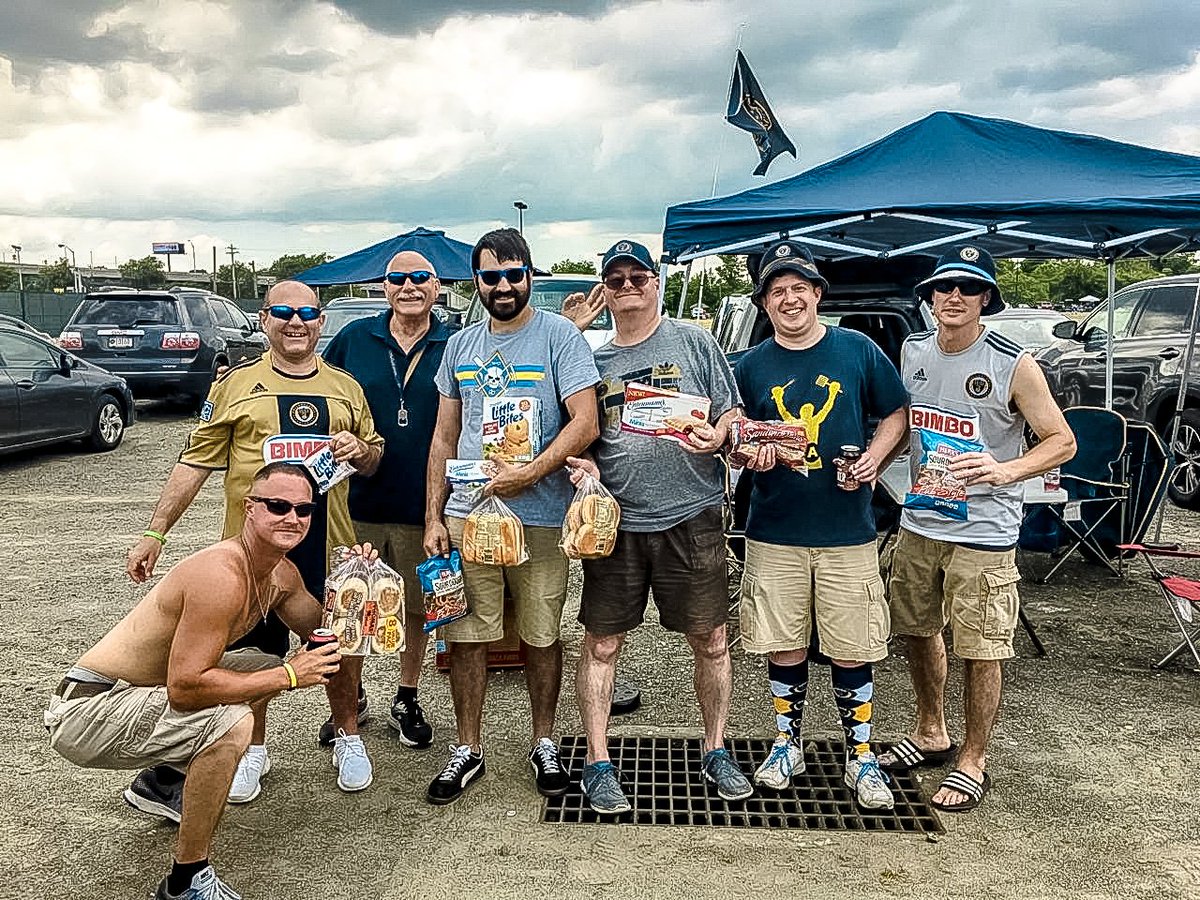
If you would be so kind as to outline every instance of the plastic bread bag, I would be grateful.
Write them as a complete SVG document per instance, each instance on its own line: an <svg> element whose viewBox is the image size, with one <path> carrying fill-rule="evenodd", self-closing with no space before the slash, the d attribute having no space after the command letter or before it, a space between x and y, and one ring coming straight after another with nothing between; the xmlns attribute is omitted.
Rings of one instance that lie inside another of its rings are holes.
<svg viewBox="0 0 1200 900"><path fill-rule="evenodd" d="M405 614L404 584L400 575L380 559L371 564L370 592L362 620L363 633L370 638L370 650L372 654L392 654L405 648L404 618Z"/></svg>
<svg viewBox="0 0 1200 900"><path fill-rule="evenodd" d="M477 564L501 566L517 566L527 561L529 557L526 549L522 524L519 518L498 497L490 496L484 498L467 517L464 527L461 550L463 560Z"/></svg>
<svg viewBox="0 0 1200 900"><path fill-rule="evenodd" d="M345 655L367 655L370 651L371 637L364 629L364 616L367 612L371 593L372 565L358 555L350 557L332 572L327 583L327 595L332 594L328 601L331 608L326 612L326 626L338 636L340 652Z"/></svg>
<svg viewBox="0 0 1200 900"><path fill-rule="evenodd" d="M809 473L806 457L809 442L804 424L778 421L758 421L747 419L735 419L730 426L730 443L729 462L732 466L741 467L754 460L763 447L769 444L774 444L777 463L807 477Z"/></svg>
<svg viewBox="0 0 1200 900"><path fill-rule="evenodd" d="M460 554L458 550L451 550L450 554L432 556L416 567L417 576L422 588L425 611L424 631L428 633L444 625L466 616L470 611L466 598Z"/></svg>
<svg viewBox="0 0 1200 900"><path fill-rule="evenodd" d="M968 519L967 487L962 480L950 472L949 466L953 459L962 453L983 451L983 446L977 442L942 434L926 429L917 429L922 451L919 462L916 482L906 496L903 506L908 509L934 511L948 518L963 521Z"/></svg>
<svg viewBox="0 0 1200 900"><path fill-rule="evenodd" d="M585 474L567 510L562 529L561 548L569 559L592 559L610 556L615 546L621 515L620 506L610 492L593 475Z"/></svg>

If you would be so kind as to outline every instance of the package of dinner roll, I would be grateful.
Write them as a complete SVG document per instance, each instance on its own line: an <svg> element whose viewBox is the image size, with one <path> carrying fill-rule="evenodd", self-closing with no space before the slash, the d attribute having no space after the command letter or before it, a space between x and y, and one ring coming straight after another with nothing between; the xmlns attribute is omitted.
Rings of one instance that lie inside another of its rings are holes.
<svg viewBox="0 0 1200 900"><path fill-rule="evenodd" d="M424 632L429 633L437 628L466 616L470 611L466 598L460 553L454 548L449 554L431 556L415 568L422 589L425 611Z"/></svg>
<svg viewBox="0 0 1200 900"><path fill-rule="evenodd" d="M529 557L526 549L522 522L498 497L490 496L484 498L470 513L465 521L461 549L462 560L473 563L500 566L517 566L527 561Z"/></svg>
<svg viewBox="0 0 1200 900"><path fill-rule="evenodd" d="M339 641L339 651L345 655L365 656L375 654L390 654L404 649L404 588L401 576L380 560L368 561L357 555L351 555L342 547L334 551L335 564L326 581L325 600L322 625L335 633Z"/></svg>
<svg viewBox="0 0 1200 900"><path fill-rule="evenodd" d="M620 506L610 492L593 475L585 474L572 501L568 507L562 528L562 537L560 545L567 557L571 559L592 559L610 556L615 546L621 515Z"/></svg>

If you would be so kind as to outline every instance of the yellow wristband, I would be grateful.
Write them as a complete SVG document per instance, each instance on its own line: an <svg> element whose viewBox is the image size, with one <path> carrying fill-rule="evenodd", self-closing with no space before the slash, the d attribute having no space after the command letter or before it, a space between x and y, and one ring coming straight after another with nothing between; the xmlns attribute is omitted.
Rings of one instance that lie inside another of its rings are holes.
<svg viewBox="0 0 1200 900"><path fill-rule="evenodd" d="M161 545L165 546L167 542L167 539L165 535L159 532L148 529L143 532L143 537L150 537L158 541Z"/></svg>
<svg viewBox="0 0 1200 900"><path fill-rule="evenodd" d="M289 689L296 689L298 686L298 680L295 670L289 662L283 662L282 665L286 672L289 680L290 685Z"/></svg>

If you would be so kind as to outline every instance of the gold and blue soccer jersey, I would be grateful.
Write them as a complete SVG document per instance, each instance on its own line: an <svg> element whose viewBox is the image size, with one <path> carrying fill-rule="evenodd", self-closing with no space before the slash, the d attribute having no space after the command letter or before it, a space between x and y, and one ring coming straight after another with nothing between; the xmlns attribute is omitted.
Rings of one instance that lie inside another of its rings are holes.
<svg viewBox="0 0 1200 900"><path fill-rule="evenodd" d="M224 488L226 505L223 534L226 538L241 532L244 519L243 499L249 492L255 471L271 461L297 463L326 444L332 434L347 430L369 444L382 445L361 387L349 374L318 359L314 373L306 376L287 375L272 367L269 352L259 360L234 367L218 378L201 410L199 426L192 432L179 461L193 467L226 471ZM330 552L334 546L354 544L355 537L348 507L348 481L340 482L323 497L313 492L317 504L306 539L287 555L298 567L309 590L319 597Z"/></svg>

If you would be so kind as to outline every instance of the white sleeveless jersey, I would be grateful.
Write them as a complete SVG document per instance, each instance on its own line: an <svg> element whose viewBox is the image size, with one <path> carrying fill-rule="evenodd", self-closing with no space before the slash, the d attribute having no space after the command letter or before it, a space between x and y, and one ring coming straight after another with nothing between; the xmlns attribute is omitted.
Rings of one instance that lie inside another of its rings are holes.
<svg viewBox="0 0 1200 900"><path fill-rule="evenodd" d="M936 329L912 335L902 344L901 377L910 394L910 446L911 472L914 481L921 454L919 427L977 442L999 462L1021 456L1025 420L1011 405L1012 380L1020 357L1028 351L984 324L984 331L970 347L957 353L944 353L938 345ZM968 487L967 520L954 520L932 510L903 509L901 521L903 528L933 539L998 548L1016 544L1021 521L1023 488L1021 483L999 487L976 485Z"/></svg>

